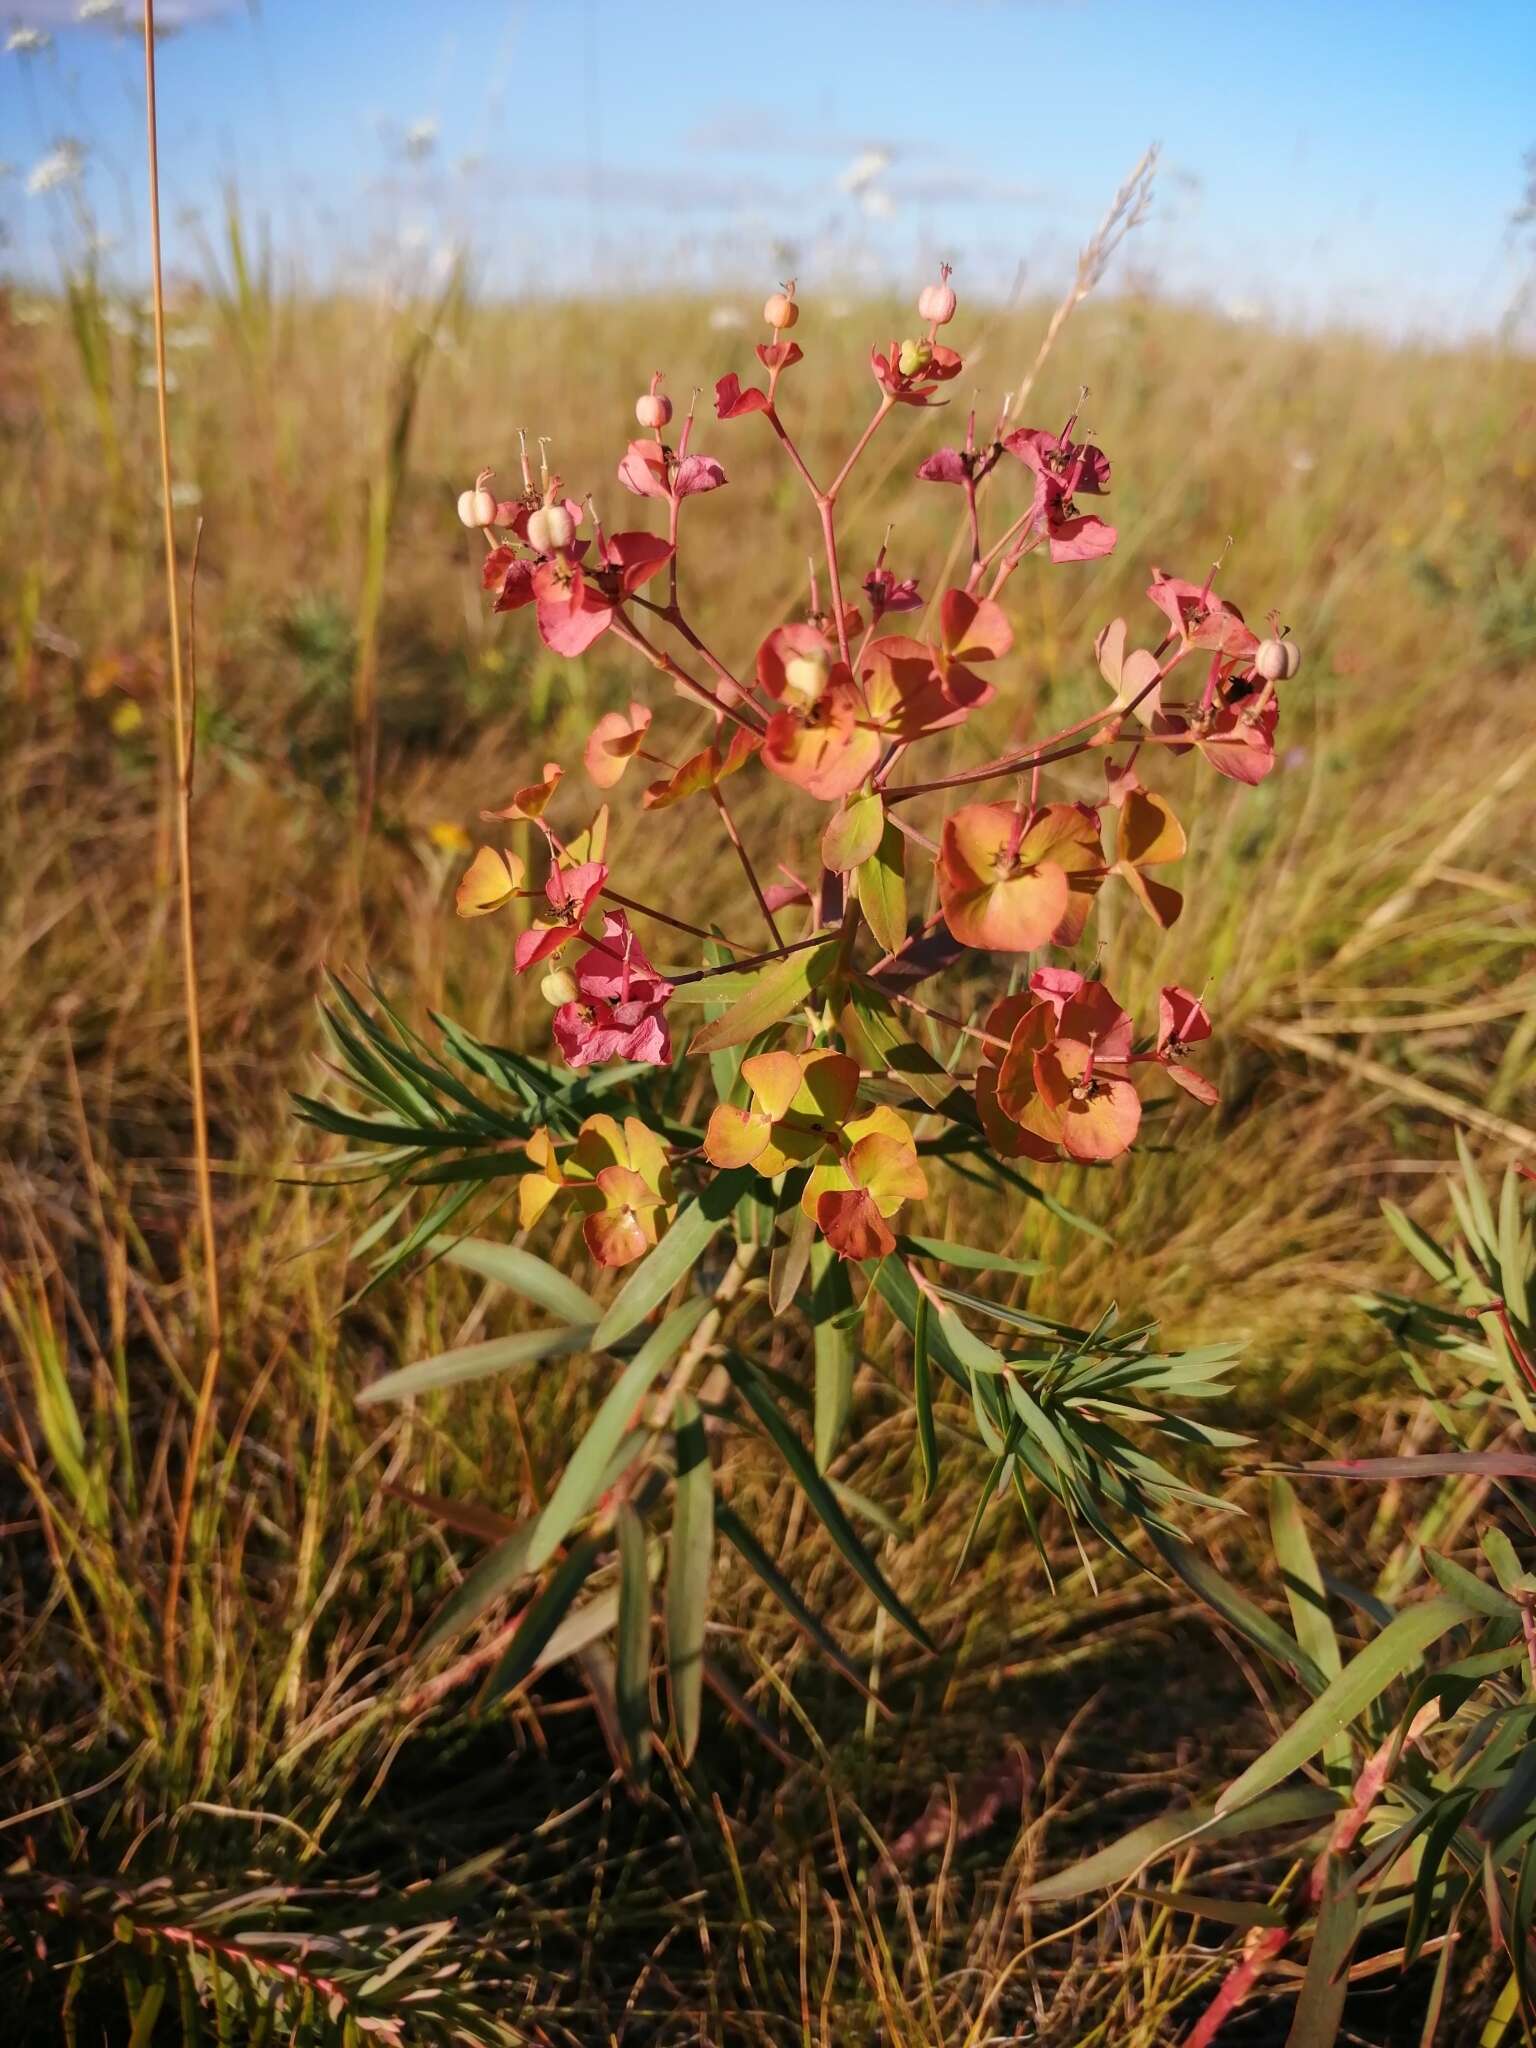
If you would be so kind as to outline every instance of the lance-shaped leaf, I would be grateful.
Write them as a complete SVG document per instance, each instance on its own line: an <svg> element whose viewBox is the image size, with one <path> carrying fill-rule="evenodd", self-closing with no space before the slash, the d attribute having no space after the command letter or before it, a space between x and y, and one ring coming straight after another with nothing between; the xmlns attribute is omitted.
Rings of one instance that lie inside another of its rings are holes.
<svg viewBox="0 0 1536 2048"><path fill-rule="evenodd" d="M680 1395L673 1415L677 1465L672 1528L669 1549L666 1611L668 1675L682 1761L687 1764L693 1759L699 1736L710 1577L714 1542L714 1491L708 1444L698 1403L691 1394Z"/></svg>
<svg viewBox="0 0 1536 2048"><path fill-rule="evenodd" d="M728 1351L726 1360L731 1376L764 1427L812 1507L853 1570L888 1613L926 1649L932 1651L935 1646L923 1624L888 1583L855 1530L831 1486L817 1470L811 1456L777 1408L763 1378L749 1360Z"/></svg>
<svg viewBox="0 0 1536 2048"><path fill-rule="evenodd" d="M424 1657L471 1625L485 1610L529 1572L528 1555L533 1526L530 1521L514 1529L476 1562L454 1593L450 1596L417 1646L417 1656Z"/></svg>
<svg viewBox="0 0 1536 2048"><path fill-rule="evenodd" d="M1402 1611L1361 1651L1278 1739L1224 1791L1216 1806L1224 1814L1275 1786L1315 1755L1335 1732L1347 1727L1398 1678L1421 1662L1426 1649L1452 1629L1474 1618L1471 1608L1447 1596L1439 1596Z"/></svg>
<svg viewBox="0 0 1536 2048"><path fill-rule="evenodd" d="M515 1635L492 1675L488 1689L491 1698L515 1689L532 1673L597 1561L602 1546L596 1537L587 1537L573 1547L555 1570L544 1587L524 1611Z"/></svg>
<svg viewBox="0 0 1536 2048"><path fill-rule="evenodd" d="M701 1027L691 1042L689 1051L697 1055L748 1041L790 1015L830 973L838 953L835 940L825 945L806 949L765 966L754 976L751 988L737 999L720 1018Z"/></svg>
<svg viewBox="0 0 1536 2048"><path fill-rule="evenodd" d="M571 1323L596 1322L602 1314L599 1304L573 1280L537 1256L521 1248L474 1237L451 1241L447 1239L433 1241L432 1250L440 1253L444 1261L504 1286L514 1293Z"/></svg>
<svg viewBox="0 0 1536 2048"><path fill-rule="evenodd" d="M635 1416L635 1412L659 1371L677 1355L711 1307L708 1300L699 1296L674 1310L648 1338L611 1388L534 1525L529 1548L528 1569L539 1570L591 1506L605 1486L612 1483L609 1467Z"/></svg>
<svg viewBox="0 0 1536 2048"><path fill-rule="evenodd" d="M870 929L889 956L899 953L907 940L908 903L905 876L905 838L895 824L886 819L877 845L858 865L856 874L857 898Z"/></svg>
<svg viewBox="0 0 1536 2048"><path fill-rule="evenodd" d="M816 1242L809 1251L812 1280L811 1317L813 1328L815 1414L814 1425L815 1463L824 1472L836 1454L851 1412L854 1376L858 1357L858 1347L854 1330L843 1320L844 1312L854 1307L854 1296L846 1264L824 1242Z"/></svg>
<svg viewBox="0 0 1536 2048"><path fill-rule="evenodd" d="M758 1541L756 1537L724 1501L715 1502L715 1524L721 1534L732 1544L797 1624L835 1666L868 1698L869 1691L863 1675Z"/></svg>
<svg viewBox="0 0 1536 2048"><path fill-rule="evenodd" d="M915 1327L913 1333L914 1363L914 1391L920 1452L923 1472L923 1501L927 1501L933 1493L938 1474L938 1451L933 1409L932 1372L928 1348L929 1300L927 1294L919 1293L917 1297Z"/></svg>
<svg viewBox="0 0 1536 2048"><path fill-rule="evenodd" d="M648 1767L651 1741L650 1680L652 1617L649 1569L644 1528L632 1505L623 1502L616 1517L620 1572L615 1693L619 1730L635 1775L642 1778Z"/></svg>
<svg viewBox="0 0 1536 2048"><path fill-rule="evenodd" d="M523 1332L507 1337L453 1349L382 1376L357 1394L358 1405L404 1399L543 1359L570 1355L592 1347L595 1327L588 1325Z"/></svg>
<svg viewBox="0 0 1536 2048"><path fill-rule="evenodd" d="M1222 1813L1208 1805L1160 1815L1086 1858L1027 1887L1021 1895L1022 1902L1035 1904L1068 1902L1117 1885L1134 1876L1172 1846L1190 1840L1213 1842L1277 1827L1317 1820L1336 1811L1342 1803L1338 1795L1321 1787L1306 1785L1275 1791L1240 1808Z"/></svg>
<svg viewBox="0 0 1536 2048"><path fill-rule="evenodd" d="M1251 1642L1297 1676L1301 1683L1315 1696L1324 1693L1329 1683L1328 1675L1284 1627L1253 1602L1230 1578L1174 1535L1153 1525L1147 1530L1155 1546L1186 1585Z"/></svg>

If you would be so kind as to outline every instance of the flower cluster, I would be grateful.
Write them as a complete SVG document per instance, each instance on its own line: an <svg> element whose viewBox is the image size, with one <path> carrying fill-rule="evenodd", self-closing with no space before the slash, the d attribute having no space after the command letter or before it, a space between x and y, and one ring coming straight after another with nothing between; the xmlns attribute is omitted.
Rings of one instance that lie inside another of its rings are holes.
<svg viewBox="0 0 1536 2048"><path fill-rule="evenodd" d="M677 1002L708 1004L686 1053L715 1056L703 1138L597 1115L571 1140L541 1130L529 1144L520 1200L526 1226L558 1200L574 1206L594 1258L618 1266L644 1254L683 1187L737 1174L797 1233L813 1231L845 1261L877 1260L895 1251L902 1208L923 1198L956 1130L1002 1159L1101 1165L1129 1149L1143 1121L1142 1085L1160 1076L1207 1106L1218 1092L1186 1059L1212 1030L1200 998L1171 985L1146 1036L1099 978L1048 956L1080 945L1102 890L1119 887L1162 929L1175 923L1184 899L1167 872L1185 856L1188 838L1152 765L1193 753L1230 781L1253 785L1272 770L1281 691L1300 667L1296 647L1274 620L1262 639L1212 586L1151 570L1146 645L1117 617L1092 642L1111 700L1076 723L968 767L914 777L908 757L1005 694L1014 634L1002 599L1026 556L1072 570L1113 552L1118 533L1095 509L1111 490L1111 461L1072 416L1058 429L999 422L926 456L915 476L961 493L963 573L929 593L885 543L858 582L845 587L835 531L839 499L858 460L894 411L942 406L965 362L940 336L958 311L947 267L919 296L917 331L870 349L873 411L832 478L814 476L783 412L784 381L805 360L793 281L768 297L752 381L733 370L715 384L713 413L723 432L767 432L804 486L825 556L800 613L769 623L752 646L718 653L692 625L679 591L684 504L728 484L722 461L693 447L696 403L677 430L660 371L640 394L615 479L662 527L606 529L594 506L521 449L519 495L501 500L487 470L459 498L460 519L485 536L483 582L497 612L530 607L545 647L576 660L605 635L665 682L665 698L606 712L591 729L579 765L599 802L569 838L551 824L571 789L558 762L486 820L521 827L531 846L483 845L461 879L457 908L467 918L528 905L511 950L519 975L539 969L555 1046L571 1068L670 1065ZM639 814L698 800L715 813L763 933L751 944L611 889L608 801L635 762L648 763ZM795 791L819 872L761 877L726 790L749 767ZM700 965L656 968L630 919L706 943ZM1073 760L1094 770L1090 789L1041 797L1041 770ZM966 991L960 1014L920 1002L914 990L947 970ZM913 1020L956 1039L940 1061L912 1036ZM931 915L920 910L922 863L932 864Z"/></svg>

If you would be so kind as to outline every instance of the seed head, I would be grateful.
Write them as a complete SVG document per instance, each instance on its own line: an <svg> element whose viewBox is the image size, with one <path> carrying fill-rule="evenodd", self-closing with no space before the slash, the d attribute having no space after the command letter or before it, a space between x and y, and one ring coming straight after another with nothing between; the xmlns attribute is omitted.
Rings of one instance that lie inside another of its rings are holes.
<svg viewBox="0 0 1536 2048"><path fill-rule="evenodd" d="M957 304L956 294L948 281L951 274L951 265L941 264L939 283L927 285L920 293L917 307L920 317L935 327L947 324L955 315Z"/></svg>
<svg viewBox="0 0 1536 2048"><path fill-rule="evenodd" d="M660 391L661 373L657 372L652 377L650 390L639 398L635 407L636 418L642 426L653 431L659 431L667 426L673 415L672 401Z"/></svg>
<svg viewBox="0 0 1536 2048"><path fill-rule="evenodd" d="M1301 663L1300 649L1295 642L1287 638L1267 638L1259 644L1254 659L1255 671L1266 683L1292 679L1298 673Z"/></svg>
<svg viewBox="0 0 1536 2048"><path fill-rule="evenodd" d="M494 493L486 487L493 472L487 468L477 474L475 486L460 493L457 502L458 515L462 523L469 529L481 529L494 525L497 515L497 502Z"/></svg>
<svg viewBox="0 0 1536 2048"><path fill-rule="evenodd" d="M530 514L527 527L529 545L542 554L550 554L569 546L574 537L575 522L563 503L553 502L538 507Z"/></svg>
<svg viewBox="0 0 1536 2048"><path fill-rule="evenodd" d="M781 332L792 328L798 320L799 308L794 297L795 281L791 280L779 291L769 296L764 305L763 314L765 321L771 328Z"/></svg>

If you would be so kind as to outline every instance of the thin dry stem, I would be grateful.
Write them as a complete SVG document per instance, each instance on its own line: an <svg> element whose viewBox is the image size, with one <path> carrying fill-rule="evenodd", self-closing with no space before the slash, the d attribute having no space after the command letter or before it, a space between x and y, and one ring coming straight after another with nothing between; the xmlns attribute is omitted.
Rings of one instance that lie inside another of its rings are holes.
<svg viewBox="0 0 1536 2048"><path fill-rule="evenodd" d="M211 1423L222 1348L222 1325L202 1049L193 894L191 808L193 753L182 659L167 390L164 298L159 199L154 16L153 0L144 0L143 19L156 389L176 780L175 796L180 928L193 1124L194 1170L203 1258L205 1306L208 1344L179 1499L164 1601L164 1669L168 1690L174 1690L177 1611L196 1482Z"/></svg>

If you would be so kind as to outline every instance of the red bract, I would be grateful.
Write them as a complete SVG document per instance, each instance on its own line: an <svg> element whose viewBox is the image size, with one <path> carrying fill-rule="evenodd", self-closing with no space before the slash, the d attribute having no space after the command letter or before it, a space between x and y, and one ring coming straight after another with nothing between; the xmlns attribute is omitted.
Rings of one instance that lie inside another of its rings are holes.
<svg viewBox="0 0 1536 2048"><path fill-rule="evenodd" d="M899 343L892 342L887 355L872 347L870 354L871 369L882 389L894 402L917 406L932 404L938 386L955 378L963 368L963 360L957 352L943 345L922 340L907 340Z"/></svg>
<svg viewBox="0 0 1536 2048"><path fill-rule="evenodd" d="M1051 804L1032 814L1022 807L1004 802L965 806L944 822L937 873L942 911L950 932L964 944L989 951L1028 952L1049 943L1076 944L1104 872L1097 813L1083 805Z"/></svg>
<svg viewBox="0 0 1536 2048"><path fill-rule="evenodd" d="M1258 639L1244 621L1239 611L1216 596L1209 580L1198 586L1179 578L1169 576L1154 566L1147 596L1164 615L1185 649L1200 648L1233 658L1251 657L1258 647Z"/></svg>
<svg viewBox="0 0 1536 2048"><path fill-rule="evenodd" d="M678 456L655 439L637 439L631 442L617 469L620 482L637 495L673 500L716 489L728 482L720 462L703 454Z"/></svg>
<svg viewBox="0 0 1536 2048"><path fill-rule="evenodd" d="M758 387L743 387L738 374L731 372L719 379L715 387L716 415L722 421L732 420L753 412L768 410L770 403L767 393Z"/></svg>
<svg viewBox="0 0 1536 2048"><path fill-rule="evenodd" d="M576 934L607 881L608 869L603 862L590 861L568 868L553 864L544 890L552 912L552 919L537 922L517 936L514 949L515 964L519 973L559 953Z"/></svg>
<svg viewBox="0 0 1536 2048"><path fill-rule="evenodd" d="M1067 970L1042 970L1031 979L1031 991L1040 998L1018 1021L998 1070L995 1099L998 1110L1038 1142L1059 1147L1070 1158L1087 1162L1111 1159L1130 1148L1139 1127L1142 1106L1125 1067L1132 1054L1132 1022L1103 985Z"/></svg>
<svg viewBox="0 0 1536 2048"><path fill-rule="evenodd" d="M552 1027L555 1039L568 1064L574 1068L623 1060L663 1065L671 1062L672 1046L664 1009L674 987L656 973L633 935L624 912L605 912L601 944L584 953L575 966L576 997L555 1010Z"/></svg>
<svg viewBox="0 0 1536 2048"><path fill-rule="evenodd" d="M1073 420L1057 436L1041 429L1020 429L1007 436L1001 445L1035 473L1035 489L1030 515L1031 528L1047 533L1051 561L1058 563L1094 559L1111 553L1117 540L1116 530L1095 516L1080 513L1075 501L1077 494L1102 494L1109 486L1110 466L1102 451L1092 444L1075 444L1070 437Z"/></svg>
<svg viewBox="0 0 1536 2048"><path fill-rule="evenodd" d="M838 659L829 638L811 624L789 624L776 629L761 643L756 662L757 681L783 708L770 720L762 750L764 762L773 772L816 797L830 802L851 792L878 765L882 747L878 733L859 722L864 700L847 664Z"/></svg>
<svg viewBox="0 0 1536 2048"><path fill-rule="evenodd" d="M862 586L870 603L872 620L876 624L886 612L904 612L923 608L923 601L916 578L897 579L884 564L885 551L883 547L876 563L866 575Z"/></svg>
<svg viewBox="0 0 1536 2048"><path fill-rule="evenodd" d="M1166 986L1161 992L1159 1004L1159 1024L1154 1056L1177 1085L1206 1107L1219 1102L1219 1090L1202 1075L1184 1063L1182 1056L1188 1046L1211 1038L1212 1026L1203 1003L1191 993L1176 986Z"/></svg>
<svg viewBox="0 0 1536 2048"><path fill-rule="evenodd" d="M540 635L551 650L571 658L582 653L611 625L615 608L665 566L675 551L670 543L644 532L623 532L601 541L596 561L584 568L573 549L562 550L542 561L532 578Z"/></svg>

